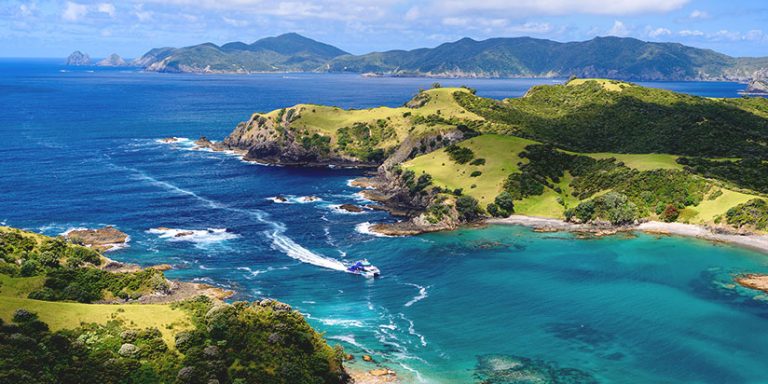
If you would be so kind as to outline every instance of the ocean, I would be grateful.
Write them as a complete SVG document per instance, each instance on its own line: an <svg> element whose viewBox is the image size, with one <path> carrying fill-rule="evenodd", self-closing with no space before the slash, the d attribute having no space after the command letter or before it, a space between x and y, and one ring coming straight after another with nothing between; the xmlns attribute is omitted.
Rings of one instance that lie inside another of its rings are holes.
<svg viewBox="0 0 768 384"><path fill-rule="evenodd" d="M234 155L192 150L192 141L203 135L219 141L250 114L306 102L350 108L400 105L436 80L416 78L365 78L355 75L301 74L209 75L145 73L130 69L64 68L58 60L0 60L0 223L53 235L75 228L113 225L130 235L129 247L110 253L110 258L145 265L172 263L168 277L207 283L237 291L234 301L271 297L290 304L329 340L357 356L356 366L364 368L359 356L365 352L409 383L547 383L765 383L768 370L768 297L733 285L733 274L748 272L768 273L768 256L753 251L691 239L638 234L585 240L563 233L535 233L522 227L496 226L404 238L375 237L365 230L369 224L393 220L382 212L347 213L336 208L343 203L365 203L348 182L361 174L354 170L275 167L243 162ZM479 95L497 98L521 96L532 85L559 81L542 79L486 80L442 80L443 86L466 85L476 88ZM708 97L737 97L743 83L664 83L645 84ZM382 270L384 276L374 281L340 271L345 265L365 257ZM159 140L169 135L188 139L169 144ZM289 198L283 204L273 201L278 194ZM179 231L192 231L192 236L174 237ZM304 202L307 195L320 199Z"/></svg>

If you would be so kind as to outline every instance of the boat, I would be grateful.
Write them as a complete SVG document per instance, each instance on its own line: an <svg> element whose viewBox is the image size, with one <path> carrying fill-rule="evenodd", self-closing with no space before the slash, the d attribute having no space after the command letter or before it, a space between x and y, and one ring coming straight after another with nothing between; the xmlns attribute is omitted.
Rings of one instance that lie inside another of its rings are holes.
<svg viewBox="0 0 768 384"><path fill-rule="evenodd" d="M367 259L363 259L358 261L351 265L347 268L347 272L358 274L364 276L368 278L372 278L380 276L380 270L376 267L370 264Z"/></svg>

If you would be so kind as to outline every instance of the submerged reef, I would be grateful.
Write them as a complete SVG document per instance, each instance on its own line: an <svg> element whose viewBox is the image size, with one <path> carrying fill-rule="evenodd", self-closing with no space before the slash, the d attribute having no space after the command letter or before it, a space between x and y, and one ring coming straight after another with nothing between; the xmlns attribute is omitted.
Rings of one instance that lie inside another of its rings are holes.
<svg viewBox="0 0 768 384"><path fill-rule="evenodd" d="M573 368L560 368L553 362L511 355L496 354L479 355L475 372L475 376L480 384L595 384L599 382L588 372Z"/></svg>

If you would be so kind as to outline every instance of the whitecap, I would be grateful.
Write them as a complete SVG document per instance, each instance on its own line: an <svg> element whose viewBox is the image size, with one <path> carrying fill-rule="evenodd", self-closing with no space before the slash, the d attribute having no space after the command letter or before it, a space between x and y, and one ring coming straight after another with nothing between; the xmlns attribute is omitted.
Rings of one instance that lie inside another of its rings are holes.
<svg viewBox="0 0 768 384"><path fill-rule="evenodd" d="M373 223L367 222L362 222L364 223L360 223L355 226L355 231L359 233L377 237L397 237L395 236L394 236L378 233L370 229L372 225L375 225Z"/></svg>
<svg viewBox="0 0 768 384"><path fill-rule="evenodd" d="M316 196L306 196L284 195L278 195L280 196L269 197L265 199L275 203L286 204L302 204L322 202L323 200Z"/></svg>
<svg viewBox="0 0 768 384"><path fill-rule="evenodd" d="M352 212L341 208L342 204L331 204L326 207L330 209L335 213L339 214L352 215L359 215L363 214L368 213L365 209L359 212Z"/></svg>
<svg viewBox="0 0 768 384"><path fill-rule="evenodd" d="M167 228L159 227L161 228L153 228L146 231L149 233L158 235L159 238L168 240L169 241L184 241L202 244L214 243L237 238L239 237L239 235L228 231L226 228L209 228L204 230Z"/></svg>
<svg viewBox="0 0 768 384"><path fill-rule="evenodd" d="M364 327L364 323L362 321L350 319L329 319L317 318L316 320L320 322L325 325L332 326L351 327L360 328Z"/></svg>

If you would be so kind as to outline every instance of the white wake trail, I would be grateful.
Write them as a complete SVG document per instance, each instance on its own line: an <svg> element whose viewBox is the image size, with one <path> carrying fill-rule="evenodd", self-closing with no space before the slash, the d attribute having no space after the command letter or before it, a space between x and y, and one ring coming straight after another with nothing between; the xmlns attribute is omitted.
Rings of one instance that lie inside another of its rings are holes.
<svg viewBox="0 0 768 384"><path fill-rule="evenodd" d="M271 226L272 230L264 232L266 236L272 240L273 249L279 250L290 257L300 261L306 263L329 269L340 271L346 271L346 266L341 262L335 259L317 254L300 245L284 234L286 230L285 226L281 223L268 219L268 213L258 210L250 210L231 207L201 196L191 191L179 187L168 182L156 179L136 169L121 167L136 174L143 180L177 194L189 196L195 198L209 208L219 209L244 214L254 218L260 222Z"/></svg>

